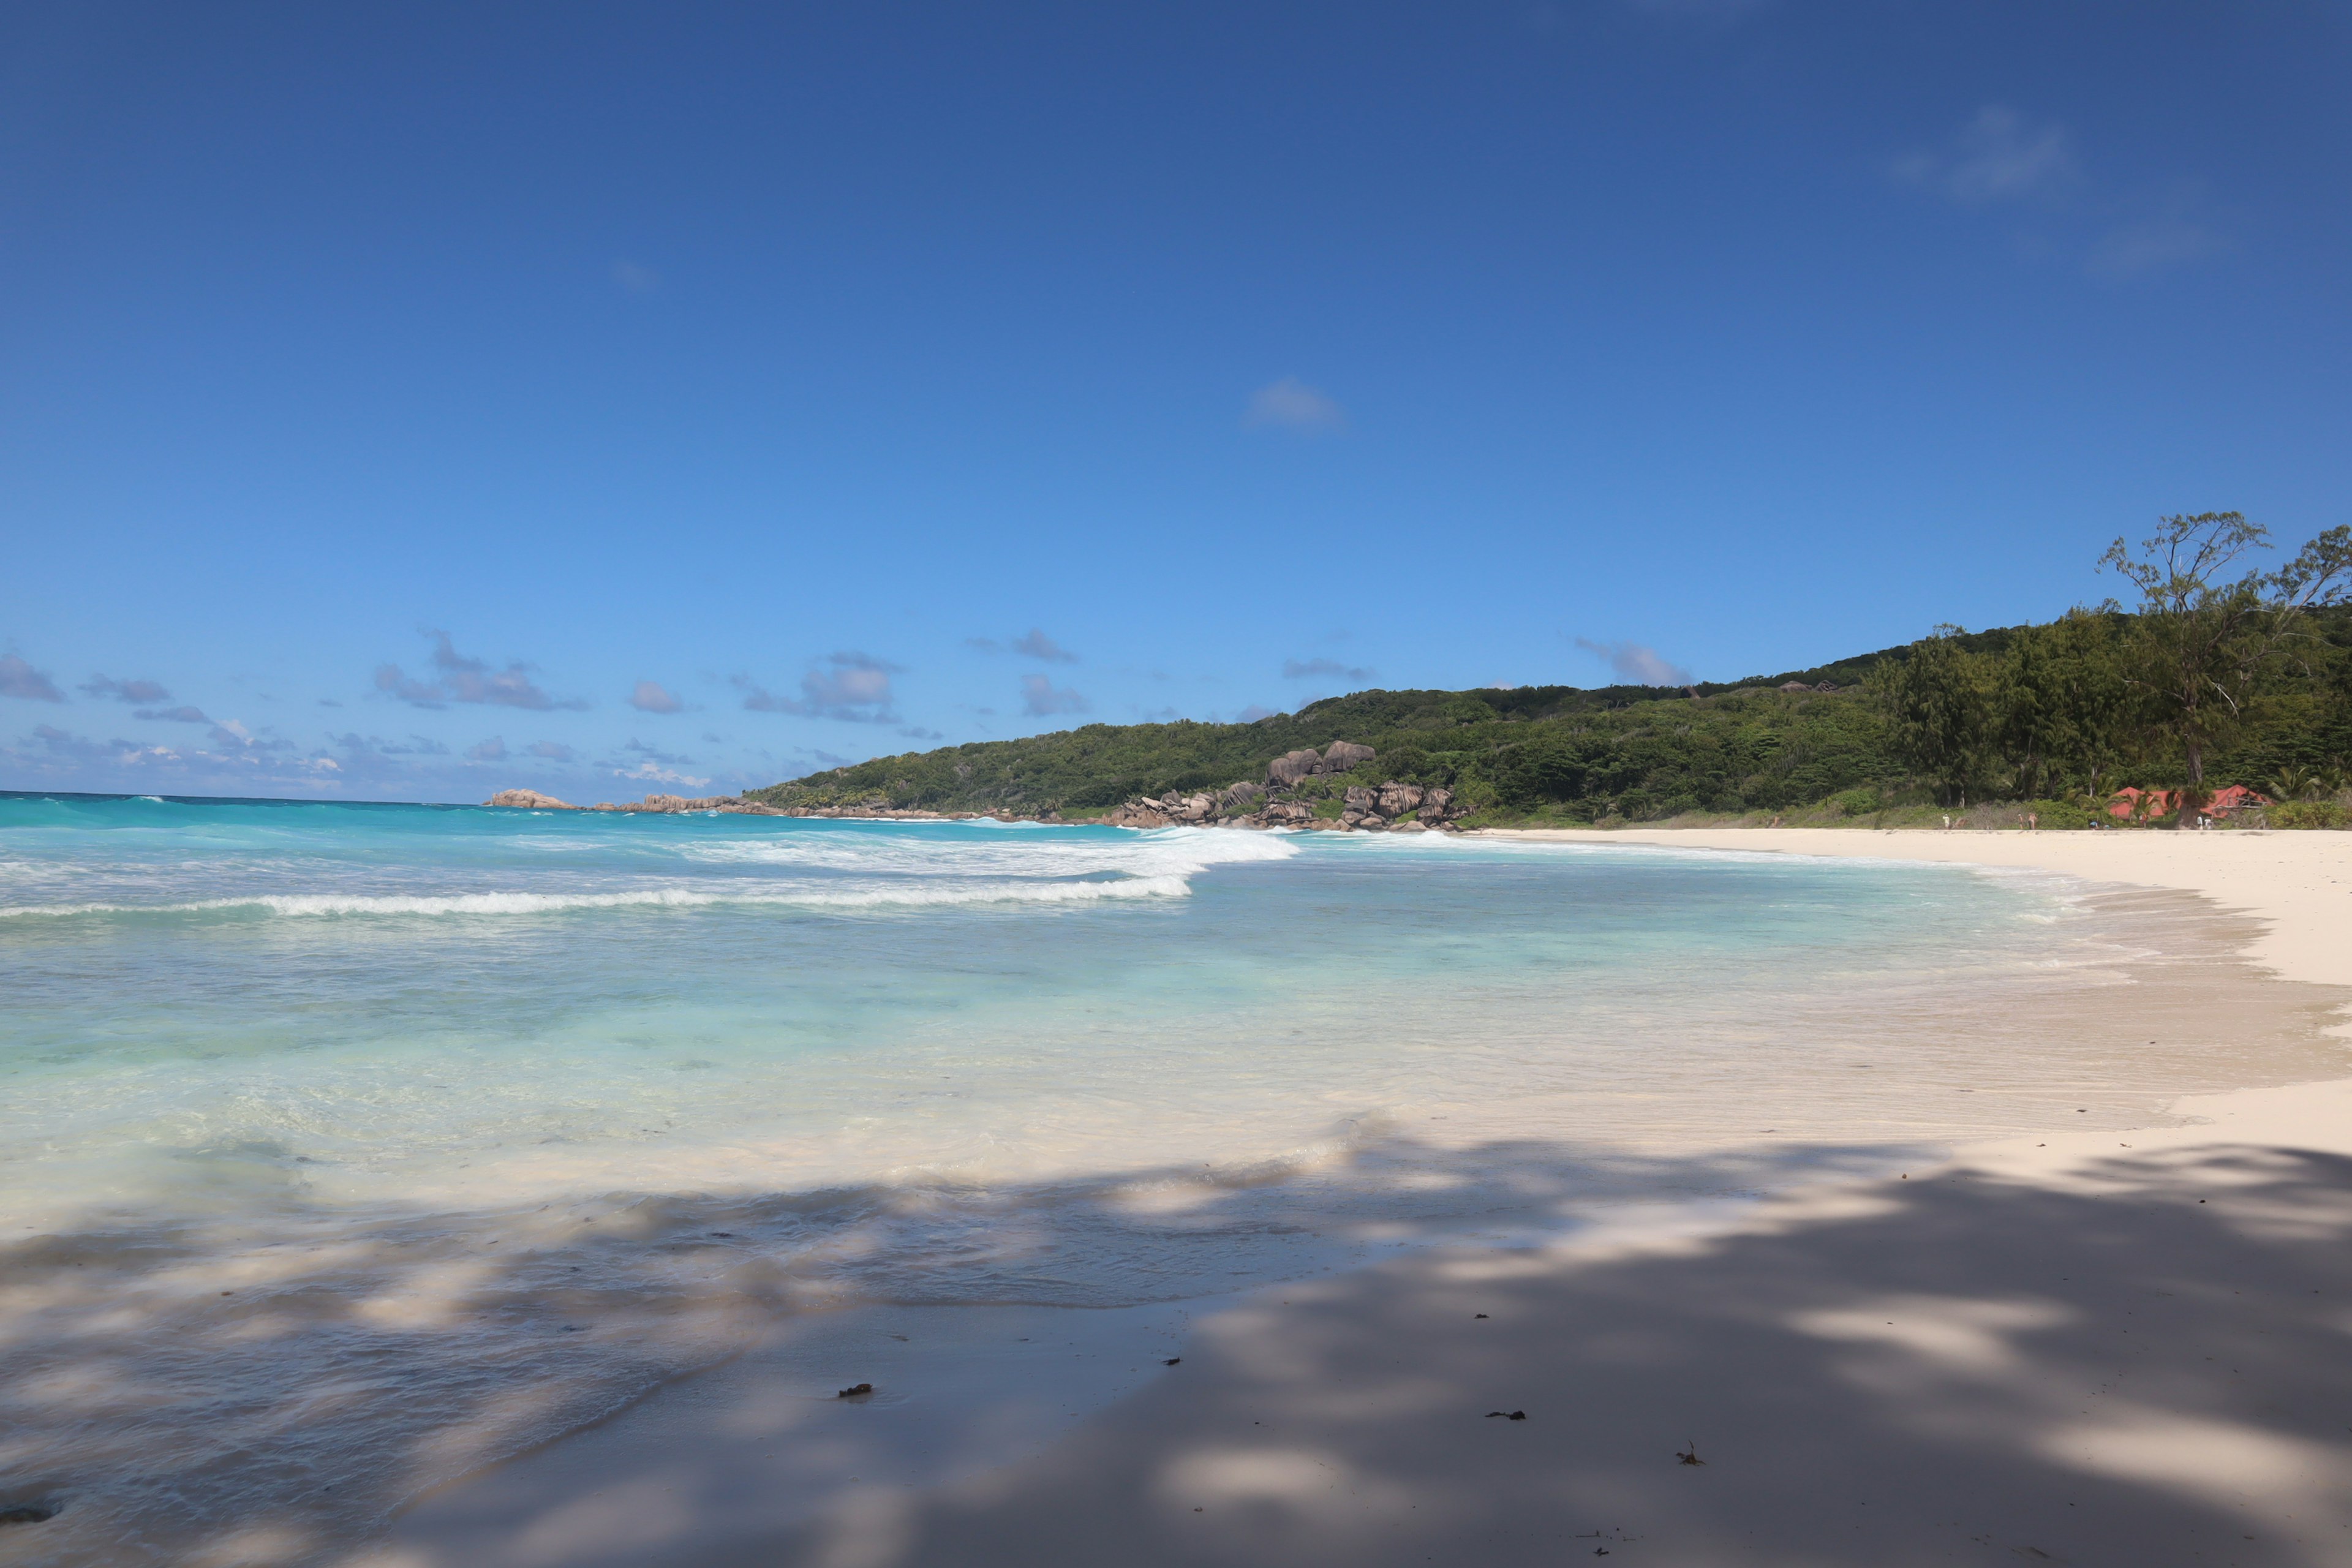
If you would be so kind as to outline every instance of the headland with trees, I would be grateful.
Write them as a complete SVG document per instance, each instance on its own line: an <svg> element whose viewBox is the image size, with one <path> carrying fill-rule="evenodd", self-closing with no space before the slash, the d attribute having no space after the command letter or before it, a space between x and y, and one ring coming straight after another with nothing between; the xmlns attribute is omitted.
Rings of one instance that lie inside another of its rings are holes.
<svg viewBox="0 0 2352 1568"><path fill-rule="evenodd" d="M1260 778L1276 757L1342 740L1373 749L1370 762L1294 786L1322 817L1338 818L1349 788L1393 782L1453 790L1472 826L1781 822L1917 825L1958 818L1975 825L2352 826L2352 527L2331 528L2273 569L2260 569L2270 535L2238 512L2168 516L2136 550L2119 539L2101 560L2133 598L2075 608L2050 622L1977 632L1945 626L1917 642L1733 684L1356 692L1249 723L1096 724L1048 734L884 757L748 792L744 798L791 810L908 809L1085 820L1106 816L1128 801Z"/></svg>

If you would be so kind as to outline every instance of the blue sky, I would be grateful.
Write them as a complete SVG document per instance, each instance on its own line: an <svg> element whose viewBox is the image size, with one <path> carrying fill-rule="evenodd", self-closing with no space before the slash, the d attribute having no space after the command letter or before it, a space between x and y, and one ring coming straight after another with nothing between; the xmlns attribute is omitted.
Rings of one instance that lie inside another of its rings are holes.
<svg viewBox="0 0 2352 1568"><path fill-rule="evenodd" d="M2345 519L2352 461L2352 11L2343 5L1584 0L1581 5L18 6L0 21L0 786L475 800L511 784L590 799L762 784L845 759L1101 721L1232 719L1351 689L1740 677L2105 597L2097 552L2167 511L2241 508L2294 543Z"/></svg>

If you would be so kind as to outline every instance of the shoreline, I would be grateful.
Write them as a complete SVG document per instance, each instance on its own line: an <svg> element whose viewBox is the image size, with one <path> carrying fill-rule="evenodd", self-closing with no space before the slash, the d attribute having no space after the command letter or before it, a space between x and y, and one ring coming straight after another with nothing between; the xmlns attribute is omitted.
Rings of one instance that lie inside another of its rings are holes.
<svg viewBox="0 0 2352 1568"><path fill-rule="evenodd" d="M2243 951L2250 960L2284 979L2323 984L2352 984L2352 833L2003 831L1844 828L1696 828L1693 829L1479 829L1466 837L1543 842L1644 846L1925 862L2057 872L2092 881L2167 889L2200 894L2222 910L2252 916L2271 928Z"/></svg>
<svg viewBox="0 0 2352 1568"><path fill-rule="evenodd" d="M408 1517L373 1564L718 1563L1419 1563L1537 1550L1742 1565L1805 1561L2352 1562L2352 1459L2335 1414L2351 1394L2334 1317L2352 1292L2352 1079L2181 1099L2185 1125L2056 1131L1962 1147L1950 1161L1883 1181L1816 1181L1741 1205L1646 1205L1547 1247L1440 1246L1344 1274L1255 1290L1169 1338L1205 1301L1134 1310L928 1308L934 1379L964 1363L962 1396L933 1397L920 1417L810 1404L808 1352L784 1347L445 1490ZM2352 857L2303 835L2091 835L1722 829L1496 832L1495 837L2028 867L2108 883L2185 890L2266 923L2244 955L2288 981L2352 984L2352 957L2326 940L2352 911ZM1179 1367L1136 1366L1090 1382L1065 1362L982 1345L1024 1311L1116 1362L1126 1339L1174 1343ZM792 1507L774 1507L778 1459L863 1456ZM880 1316L860 1309L817 1333L872 1337Z"/></svg>

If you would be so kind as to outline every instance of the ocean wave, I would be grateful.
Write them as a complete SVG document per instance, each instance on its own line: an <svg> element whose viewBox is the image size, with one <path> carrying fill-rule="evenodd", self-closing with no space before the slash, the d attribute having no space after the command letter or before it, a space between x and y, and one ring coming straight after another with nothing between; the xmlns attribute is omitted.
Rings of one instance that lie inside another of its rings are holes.
<svg viewBox="0 0 2352 1568"><path fill-rule="evenodd" d="M1063 876L1109 873L1191 876L1217 866L1286 860L1300 853L1290 836L1181 827L1144 833L1048 838L976 834L967 837L809 833L679 842L673 852L688 860L714 864L750 864L930 875L1008 876L1046 874Z"/></svg>
<svg viewBox="0 0 2352 1568"><path fill-rule="evenodd" d="M273 894L152 904L97 903L0 906L0 918L182 914L239 911L282 917L388 916L511 916L625 908L692 908L719 906L796 906L824 909L1075 903L1187 896L1190 882L1182 877L1159 876L1083 882L1053 881L757 891L656 888L608 892L540 893L501 892L437 895Z"/></svg>

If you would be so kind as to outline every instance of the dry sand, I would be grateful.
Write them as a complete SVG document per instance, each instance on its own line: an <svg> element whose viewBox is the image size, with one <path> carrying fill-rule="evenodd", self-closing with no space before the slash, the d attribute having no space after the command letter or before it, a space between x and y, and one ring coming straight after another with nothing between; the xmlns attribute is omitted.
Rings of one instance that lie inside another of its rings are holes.
<svg viewBox="0 0 2352 1568"><path fill-rule="evenodd" d="M1190 1321L1167 1308L1096 1314L950 1309L899 1321L896 1387L976 1378L966 1397L846 1403L820 1397L832 1369L891 1352L884 1343L790 1346L425 1503L372 1562L390 1565L676 1565L1394 1564L1618 1561L1688 1568L1947 1563L2352 1565L2352 1082L2211 1095L2173 1108L2196 1122L2140 1131L2063 1130L1987 1146L1895 1181L1789 1191L1728 1219L1661 1206L1554 1248L1423 1251L1362 1272L1259 1293ZM2252 954L2293 980L2352 984L2352 835L2010 834L1775 831L1579 835L1603 840L2026 866L2196 892L2272 922ZM887 1337L870 1318L835 1333Z"/></svg>

